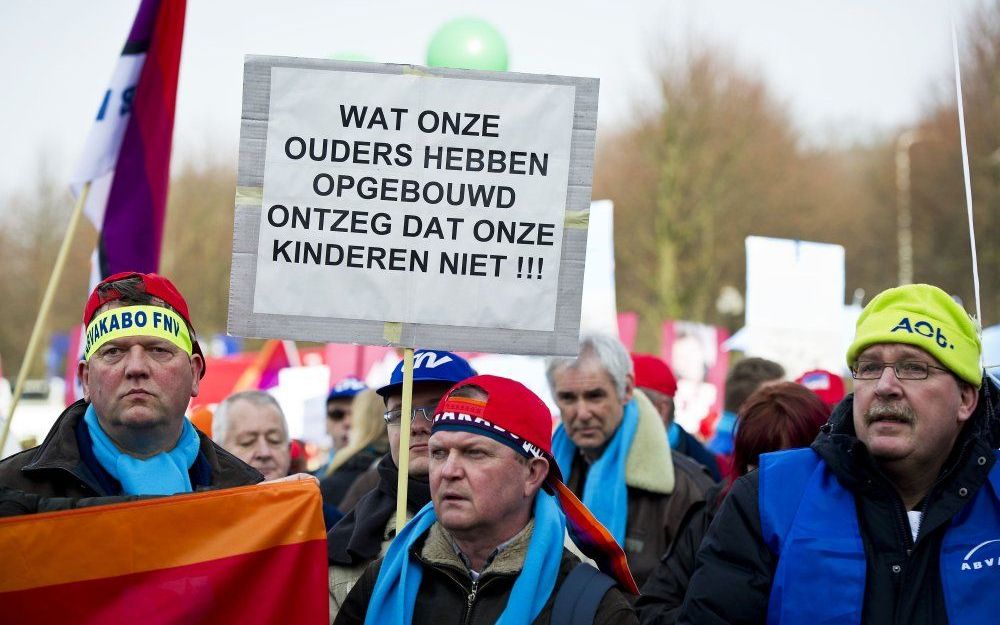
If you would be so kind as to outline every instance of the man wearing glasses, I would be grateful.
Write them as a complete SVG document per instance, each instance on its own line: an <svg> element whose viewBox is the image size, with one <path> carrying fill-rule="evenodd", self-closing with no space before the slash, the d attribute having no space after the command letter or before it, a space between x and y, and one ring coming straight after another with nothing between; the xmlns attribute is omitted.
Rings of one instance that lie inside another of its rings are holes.
<svg viewBox="0 0 1000 625"><path fill-rule="evenodd" d="M679 623L994 623L997 575L1000 570L1000 466L996 462L1000 431L1000 392L980 366L981 344L975 322L943 290L920 284L889 289L872 300L861 314L846 358L855 380L854 393L839 404L811 448L762 455L759 470L737 480L702 544Z"/></svg>
<svg viewBox="0 0 1000 625"><path fill-rule="evenodd" d="M387 403L385 415L391 452L381 459L377 468L378 484L371 492L359 499L354 507L328 534L329 579L331 622L352 587L370 562L384 555L396 532L395 519L402 397L403 365L402 360L393 371L389 384L377 390ZM454 353L443 351L419 350L414 353L413 384L408 466L409 472L407 498L408 518L430 501L428 443L434 411L440 399L455 383L477 374L467 361Z"/></svg>

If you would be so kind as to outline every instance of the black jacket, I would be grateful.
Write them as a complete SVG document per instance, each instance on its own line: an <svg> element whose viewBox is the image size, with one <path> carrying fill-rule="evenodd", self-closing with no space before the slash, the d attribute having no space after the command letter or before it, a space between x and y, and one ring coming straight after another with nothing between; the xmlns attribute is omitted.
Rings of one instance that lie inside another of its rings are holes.
<svg viewBox="0 0 1000 625"><path fill-rule="evenodd" d="M340 510L342 500L357 478L369 470L373 470L380 459L388 450L387 445L380 448L370 446L359 451L348 459L331 474L320 479L320 489L324 503Z"/></svg>
<svg viewBox="0 0 1000 625"><path fill-rule="evenodd" d="M388 452L378 464L377 470L379 477L378 486L358 501L357 505L328 532L328 560L331 565L346 566L355 566L363 562L371 561L379 556L387 524L390 518L395 514L398 470ZM414 514L431 500L429 483L409 477L406 507Z"/></svg>
<svg viewBox="0 0 1000 625"><path fill-rule="evenodd" d="M60 415L41 445L6 458L0 464L0 486L46 497L61 497L78 498L120 495L122 491L120 484L100 466L93 453L88 432L82 419L88 405L82 400L71 405ZM197 490L234 487L254 484L263 481L263 475L214 443L199 431L200 447L198 456L190 471L192 486Z"/></svg>
<svg viewBox="0 0 1000 625"><path fill-rule="evenodd" d="M894 488L878 469L862 443L854 435L851 395L840 403L812 446L845 488L854 493L866 557L866 583L862 622L867 625L948 624L939 569L940 546L948 524L975 496L995 462L993 451L1000 442L1000 392L987 376L980 391L978 407L964 427L935 484L922 503L923 517L916 544L912 539L904 505ZM702 624L765 624L772 576L778 563L761 538L757 471L738 479L712 524L697 556L697 567L690 583L678 623ZM817 600L837 601L836 588L831 587L829 596Z"/></svg>
<svg viewBox="0 0 1000 625"><path fill-rule="evenodd" d="M636 606L642 625L671 625L676 622L692 574L695 568L697 551L723 501L727 482L714 486L705 493L705 500L696 502L688 512L679 529L676 537L658 565L642 587Z"/></svg>
<svg viewBox="0 0 1000 625"><path fill-rule="evenodd" d="M412 625L482 625L495 623L505 608L511 591L522 566L531 532L515 538L509 547L494 558L483 571L474 588L469 572L452 548L439 525L435 525L411 547L411 555L422 566L423 574L414 609ZM382 562L380 558L371 564L348 595L333 625L363 625ZM593 621L593 625L630 625L639 623L625 595L616 587L607 591L599 605ZM551 621L554 599L565 578L580 560L563 547L556 584L552 594L533 625L548 625Z"/></svg>

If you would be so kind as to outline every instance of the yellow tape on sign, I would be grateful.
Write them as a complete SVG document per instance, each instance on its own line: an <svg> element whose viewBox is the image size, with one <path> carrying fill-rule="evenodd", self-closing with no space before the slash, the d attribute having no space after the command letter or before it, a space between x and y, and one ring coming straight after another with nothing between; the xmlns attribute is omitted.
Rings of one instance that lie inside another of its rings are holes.
<svg viewBox="0 0 1000 625"><path fill-rule="evenodd" d="M190 356L193 352L192 341L184 319L177 313L167 308L156 306L128 306L109 310L95 317L87 328L84 358L88 360L94 352L107 342L121 338L135 336L150 336L165 339L177 346Z"/></svg>

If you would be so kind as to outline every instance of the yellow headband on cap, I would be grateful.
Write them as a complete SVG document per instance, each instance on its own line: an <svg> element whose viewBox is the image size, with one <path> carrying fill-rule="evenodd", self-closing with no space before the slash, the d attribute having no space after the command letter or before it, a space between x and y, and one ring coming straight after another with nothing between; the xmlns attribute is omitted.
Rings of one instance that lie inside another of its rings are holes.
<svg viewBox="0 0 1000 625"><path fill-rule="evenodd" d="M181 316L168 308L156 306L129 306L109 310L95 317L87 327L84 359L88 360L100 347L109 341L125 337L138 336L149 336L164 339L176 345L190 356L193 352L192 341L186 324Z"/></svg>

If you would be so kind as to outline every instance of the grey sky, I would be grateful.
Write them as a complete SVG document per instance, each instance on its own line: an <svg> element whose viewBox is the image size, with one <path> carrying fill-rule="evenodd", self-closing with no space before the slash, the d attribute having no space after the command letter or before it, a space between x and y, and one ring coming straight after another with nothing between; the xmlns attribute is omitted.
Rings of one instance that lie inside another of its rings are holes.
<svg viewBox="0 0 1000 625"><path fill-rule="evenodd" d="M282 2L256 0L189 0L175 128L175 161L210 151L234 158L238 137L244 53L323 57L347 52L386 62L421 63L434 30L453 16L474 15L492 22L506 37L513 71L591 76L601 78L600 121L602 130L626 120L637 102L650 93L650 61L663 43L684 47L687 42L706 40L730 50L741 65L760 72L790 109L810 142L862 139L911 123L929 103L935 88L951 76L949 8L952 4L960 20L979 0L665 0L457 2L293 0ZM0 154L0 196L29 187L44 154L56 179L66 179L74 165L138 5L138 0L103 0L97 3L62 0L3 0L0 6L0 82L5 86L0 105L6 139Z"/></svg>

